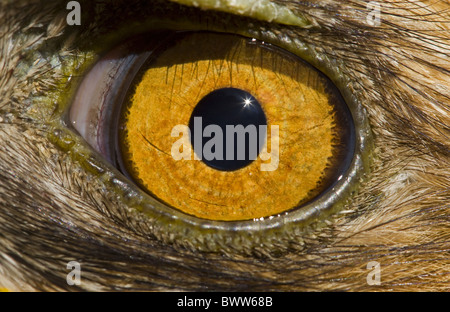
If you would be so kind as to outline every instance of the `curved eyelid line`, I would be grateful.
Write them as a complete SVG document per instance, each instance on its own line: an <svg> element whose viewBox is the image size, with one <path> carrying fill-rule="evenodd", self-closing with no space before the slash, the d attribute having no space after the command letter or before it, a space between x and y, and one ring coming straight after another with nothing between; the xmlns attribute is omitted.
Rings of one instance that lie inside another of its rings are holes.
<svg viewBox="0 0 450 312"><path fill-rule="evenodd" d="M124 71L123 68L132 63L135 64L131 74L135 73L150 55L150 51L123 56L124 49L115 49L96 63L94 65L85 76L78 88L84 88L84 93L76 92L70 107L69 113L70 123L91 146L96 150L101 150L103 154L108 156L108 160L112 161L112 155L108 151L104 150L104 144L97 139L100 137L97 132L106 131L108 130L96 126L105 124L100 120L111 120L113 113L109 110L105 110L102 104L109 101L117 96L117 92L110 91L118 87L113 81L125 81L122 76L130 74L130 71ZM125 58L124 62L111 62L110 60L116 58ZM92 103L99 104L93 108L91 108ZM77 114L74 113L76 109ZM107 77L107 79L102 78Z"/></svg>
<svg viewBox="0 0 450 312"><path fill-rule="evenodd" d="M143 209L152 217L159 214L163 214L174 222L181 221L190 227L194 235L205 236L209 231L244 232L264 232L276 229L283 231L288 222L295 228L302 224L308 224L324 216L331 214L340 208L341 204L356 191L360 181L370 169L371 161L370 162L373 141L370 127L364 107L358 101L349 91L340 89L345 99L352 115L355 126L355 145L354 156L347 170L331 188L313 202L309 204L292 211L285 212L269 217L246 221L215 221L200 219L172 209L170 211L158 203L147 205L148 209Z"/></svg>
<svg viewBox="0 0 450 312"><path fill-rule="evenodd" d="M309 205L304 206L294 211L288 211L289 216L286 219L290 222L299 223L303 223L310 217L328 213L329 208L341 201L352 187L350 182L359 178L361 171L366 173L366 156L360 154L368 150L367 145L370 145L370 139L366 138L371 135L368 127L362 105L355 104L350 107L355 123L355 138L356 144L354 156L349 168L340 178L326 193L331 194L328 196L322 196ZM220 229L233 228L236 230L243 230L251 228L256 229L260 229L264 228L268 229L278 227L287 222L283 219L278 218L287 214L284 213L274 216L262 219L266 221L264 226L259 222L254 222L263 220L235 221L219 221L203 220L184 214L177 216L172 216L176 219L183 220L193 225L210 228ZM149 208L152 212L149 211L150 215L157 213L153 204ZM166 210L162 207L158 206L156 210ZM176 214L178 213L174 210L166 212Z"/></svg>
<svg viewBox="0 0 450 312"><path fill-rule="evenodd" d="M243 1L227 0L199 0L195 1L185 0L172 0L170 1L185 5L192 6L207 10L213 10L222 11L228 13L237 14L250 17L259 20L267 22L274 22L286 25L304 28L309 28L319 25L314 21L307 18L299 13L295 13L288 8L267 0L252 1L252 0Z"/></svg>

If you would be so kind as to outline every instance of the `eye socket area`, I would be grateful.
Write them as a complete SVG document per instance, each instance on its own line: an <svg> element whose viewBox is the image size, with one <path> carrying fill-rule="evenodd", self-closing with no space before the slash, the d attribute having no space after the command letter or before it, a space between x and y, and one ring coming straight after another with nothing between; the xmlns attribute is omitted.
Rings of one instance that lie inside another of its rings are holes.
<svg viewBox="0 0 450 312"><path fill-rule="evenodd" d="M156 173L149 179L153 184L164 184L164 191L154 190L159 186L150 186L133 169L136 164L135 160L124 160L122 152L125 146L130 144L131 140L123 145L124 135L117 130L131 128L123 123L123 112L130 97L130 92L120 92L116 90L136 90L136 80L140 80L144 75L142 68L147 68L149 63L156 62L166 53L179 44L181 38L186 38L186 33L172 32L154 32L150 37L146 37L145 44L131 54L130 49L137 41L132 41L112 51L98 62L81 84L71 108L70 116L71 122L78 131L94 149L147 192L169 206L173 207L197 218L226 221L259 220L276 217L280 217L286 213L290 215L317 201L332 190L348 169L353 158L355 134L352 117L339 92L329 80L321 74L313 80L317 84L321 84L321 95L328 94L323 103L333 101L341 104L335 105L324 115L333 115L333 120L338 126L329 125L328 130L330 149L334 151L328 156L323 156L326 162L322 167L313 187L305 191L306 195L298 197L292 196L300 186L293 184L303 171L299 170L293 178L285 177L299 164L294 161L287 165L283 173L278 174L278 180L272 180L260 189L270 192L270 186L278 186L279 194L285 195L284 199L272 191L272 198L266 203L261 203L260 198L264 196L263 192L253 194L246 199L245 206L251 206L253 201L253 207L278 207L278 210L259 210L255 215L254 211L236 216L235 210L242 210L242 206L231 206L224 218L223 208L219 208L210 218L211 213L205 207L200 214L196 211L179 209L183 204L188 207L193 205L198 206L202 200L213 206L223 207L231 202L235 203L243 199L242 190L251 190L251 187L242 187L247 183L237 179L238 175L262 175L253 169L244 168L245 174L238 170L228 182L224 182L224 190L230 187L230 182L239 181L235 197L228 197L222 202L216 203L217 193L205 200L205 194L211 193L214 188L207 189L202 195L188 201L170 202L172 195L180 191L167 185L178 187L187 170L168 165L162 159L170 159L170 148L165 148L166 154L161 158L161 152L154 148L156 144L151 149L156 152L151 161L146 162L147 168L143 171ZM264 46L259 56L255 57L255 49L253 56L247 60L250 70L247 71L247 81L255 80L255 67L277 70L271 79L266 79L266 81L280 80L279 74L298 78L298 70L288 71L290 62L298 62L305 69L312 70L298 58L269 44L263 43L255 39L238 38L251 48ZM289 92L284 92L285 98L289 98L290 102L285 101L273 101L279 105L270 106L265 102L270 102L261 93L256 97L266 104L263 109L268 116L268 124L283 123L295 124L291 120L302 120L307 124L308 118L302 118L298 111L299 106L291 105L292 100ZM169 57L162 61L167 67L160 66L159 76L165 81L166 89L172 88L168 94L174 94L173 89L175 84L182 82L172 79L169 66L174 57ZM177 120L170 125L182 124L186 125L192 111L198 101L198 97L185 106L186 112L176 111ZM283 140L290 141L287 150L292 155L286 154L284 146L280 156L281 162L285 156L298 160L298 142L285 136ZM195 64L189 75L192 77L196 67L198 72L199 60L204 59L211 65L211 55L206 52L214 47L210 46L199 53L207 54L199 57L198 54L194 57L187 52L187 58L196 59ZM187 167L193 163L198 167L182 182L189 186L189 180L196 176L198 172L204 172L206 167L202 162L195 162L191 161ZM142 127L133 136L142 138L134 145L142 147L148 144L148 135ZM322 134L318 131L315 135L303 140L303 144L318 145L313 138L318 141ZM165 168L169 168L165 182L161 183L161 174L156 166L160 166L161 163L166 164ZM226 83L215 82L211 90L221 87L237 86L230 83L230 73ZM231 58L243 53L241 48L228 51L223 57L227 56ZM208 183L217 187L213 180L223 181L214 174L209 173L204 175L210 179ZM172 72L178 70L188 72L186 62L178 62L184 66L172 67ZM282 56L277 58L273 57L268 61L264 53L276 53ZM154 105L153 117L161 113L160 105ZM282 85L280 84L270 92L265 88L265 93L284 93L278 92ZM267 113L271 111L277 112L281 110L286 115L282 118L276 117L277 113ZM184 196L191 197L195 186L191 186ZM208 79L202 76L199 80L203 88ZM163 127L162 125L153 124L150 132ZM319 156L310 151L309 159L313 160ZM169 147L173 142L166 131L165 140L169 141ZM309 128L317 128L320 122L309 124ZM144 108L136 108L136 115L142 114ZM289 191L285 191L279 185L290 185ZM237 37L213 34L213 36L221 36L223 42L224 38ZM298 127L290 132L305 131ZM226 59L222 63L223 67L229 66ZM248 87L249 92L255 92L253 87ZM102 103L92 106L89 102ZM195 89L193 93L199 95L199 91ZM190 43L194 48L200 45ZM220 62L211 66L219 67ZM94 93L83 92L91 89ZM290 201L287 205L281 205L286 203L288 198ZM158 118L147 118L147 120L154 120ZM87 86L89 89L83 89L83 85ZM305 103L303 110L309 106ZM302 166L309 165L305 161ZM91 80L90 73L94 73ZM185 75L181 81L187 79ZM321 187L314 187L319 183ZM241 68L241 73L246 71ZM184 120L177 117L183 116ZM172 127L165 129L170 131ZM144 157L150 157L146 153ZM180 178L174 180L174 176ZM154 165L148 167L149 163ZM203 93L208 94L209 90ZM285 62L286 64L276 64ZM154 90L159 88L150 88Z"/></svg>

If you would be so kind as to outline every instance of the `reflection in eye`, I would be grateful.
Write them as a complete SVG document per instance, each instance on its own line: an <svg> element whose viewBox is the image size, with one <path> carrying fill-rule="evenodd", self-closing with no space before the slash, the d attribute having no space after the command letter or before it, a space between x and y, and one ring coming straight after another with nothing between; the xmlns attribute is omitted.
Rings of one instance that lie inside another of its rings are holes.
<svg viewBox="0 0 450 312"><path fill-rule="evenodd" d="M354 126L350 112L336 87L321 73L298 58L278 48L253 39L215 33L161 32L138 38L118 47L94 66L81 85L71 108L70 117L72 124L93 147L144 190L167 205L199 218L214 220L248 220L275 215L297 208L315 199L329 190L349 167L354 151Z"/></svg>

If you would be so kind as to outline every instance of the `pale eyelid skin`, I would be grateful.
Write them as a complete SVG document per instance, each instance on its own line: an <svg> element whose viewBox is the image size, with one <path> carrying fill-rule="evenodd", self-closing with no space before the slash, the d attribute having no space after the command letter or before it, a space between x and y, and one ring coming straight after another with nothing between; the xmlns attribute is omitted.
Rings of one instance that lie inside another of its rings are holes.
<svg viewBox="0 0 450 312"><path fill-rule="evenodd" d="M12 15L25 21L26 14L35 14L35 25L10 27L20 36L0 41L8 64L1 77L9 96L1 101L0 156L1 177L0 250L2 255L0 285L13 289L71 289L66 282L66 264L74 259L80 261L83 272L83 284L72 289L126 289L293 290L444 289L448 288L448 218L448 136L448 62L448 21L438 13L448 11L448 4L439 1L429 8L416 5L402 12L399 3L397 10L381 15L390 22L375 28L367 27L364 13L365 2L349 2L345 8L335 1L324 1L315 7L299 2L301 13L315 20L313 28L284 27L263 23L258 31L289 48L286 42L310 45L319 53L307 60L320 68L320 63L334 65L352 82L347 86L367 111L374 135L375 159L366 181L337 214L305 232L287 231L280 241L264 242L260 248L253 247L240 254L228 246L241 246L250 241L257 245L259 237L233 237L219 243L214 239L203 238L187 246L173 238L169 229L147 221L147 217L122 203L139 202L139 194L97 158L84 146L54 123L43 124L42 120L60 120L60 111L50 104L64 99L50 97L51 86L61 79L50 76L58 71L58 57L51 58L42 48L32 53L44 41L48 47L63 47L59 55L68 56L79 52L68 52L80 39L68 30L62 35L66 45L57 44L60 33L65 28L63 16L50 8L40 11L28 3L22 13ZM376 288L367 281L367 263L378 260L382 268L381 284ZM399 14L417 14L417 19L404 18L415 32L409 33L396 28ZM199 247L202 242L210 250L222 250L217 253L202 253ZM26 48L22 53L28 57L17 60L19 45ZM245 19L250 29L259 27L259 23ZM112 184L125 192L112 192L108 186ZM55 38L39 39L39 32ZM123 11L108 6L109 13ZM239 28L228 22L229 31ZM427 20L419 18L427 12ZM76 144L77 152L69 152ZM93 36L99 30L92 27ZM339 84L339 75L333 79Z"/></svg>

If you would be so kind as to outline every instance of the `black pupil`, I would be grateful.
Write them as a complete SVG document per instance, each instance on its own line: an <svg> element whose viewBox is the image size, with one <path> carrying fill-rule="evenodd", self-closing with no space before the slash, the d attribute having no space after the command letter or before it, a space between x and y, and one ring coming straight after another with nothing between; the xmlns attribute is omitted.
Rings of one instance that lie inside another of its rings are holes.
<svg viewBox="0 0 450 312"><path fill-rule="evenodd" d="M197 157L209 166L215 169L225 171L233 171L245 167L255 160L265 143L267 130L267 123L265 114L259 102L249 93L243 90L234 88L222 88L211 92L199 101L192 113L189 123L191 134L191 142Z"/></svg>

